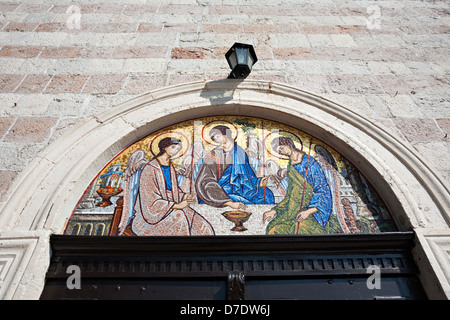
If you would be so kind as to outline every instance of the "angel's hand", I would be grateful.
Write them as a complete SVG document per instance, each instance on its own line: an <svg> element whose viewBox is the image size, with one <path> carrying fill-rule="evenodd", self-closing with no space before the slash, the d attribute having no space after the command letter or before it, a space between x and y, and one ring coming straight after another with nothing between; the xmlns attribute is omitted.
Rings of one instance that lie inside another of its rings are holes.
<svg viewBox="0 0 450 320"><path fill-rule="evenodd" d="M268 177L263 177L260 182L260 187L266 187L268 182Z"/></svg>
<svg viewBox="0 0 450 320"><path fill-rule="evenodd" d="M270 176L271 178L278 187L281 183L281 178L278 176L276 175L272 175Z"/></svg>
<svg viewBox="0 0 450 320"><path fill-rule="evenodd" d="M263 214L263 223L267 221L271 221L274 218L277 213L275 210L271 210L266 212Z"/></svg>

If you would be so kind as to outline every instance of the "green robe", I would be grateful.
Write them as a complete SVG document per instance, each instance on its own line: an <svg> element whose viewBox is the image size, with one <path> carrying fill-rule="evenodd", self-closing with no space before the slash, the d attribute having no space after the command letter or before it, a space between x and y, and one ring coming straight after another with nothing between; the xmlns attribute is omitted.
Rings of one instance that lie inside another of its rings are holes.
<svg viewBox="0 0 450 320"><path fill-rule="evenodd" d="M297 170L289 163L287 169L289 182L285 198L275 207L273 208L277 213L273 219L269 223L266 228L266 233L271 235L274 234L282 235L299 234L326 234L337 233L340 229L337 218L332 214L325 228L320 225L312 214L306 219L299 224L296 219L298 213L307 209L312 198L313 194L313 188Z"/></svg>

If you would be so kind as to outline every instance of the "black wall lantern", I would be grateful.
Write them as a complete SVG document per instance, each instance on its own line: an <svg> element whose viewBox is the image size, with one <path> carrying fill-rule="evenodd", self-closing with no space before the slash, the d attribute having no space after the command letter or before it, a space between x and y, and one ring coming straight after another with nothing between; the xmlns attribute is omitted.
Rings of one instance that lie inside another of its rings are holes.
<svg viewBox="0 0 450 320"><path fill-rule="evenodd" d="M258 61L256 54L252 45L245 44L239 43L235 43L225 55L229 65L232 70L227 79L245 79L250 73L254 64Z"/></svg>

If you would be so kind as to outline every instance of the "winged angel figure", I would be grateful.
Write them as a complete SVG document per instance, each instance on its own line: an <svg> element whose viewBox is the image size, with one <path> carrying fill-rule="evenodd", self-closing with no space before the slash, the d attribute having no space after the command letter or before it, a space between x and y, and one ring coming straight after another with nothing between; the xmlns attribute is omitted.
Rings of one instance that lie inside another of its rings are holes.
<svg viewBox="0 0 450 320"><path fill-rule="evenodd" d="M179 186L178 177L171 160L181 149L181 140L172 137L168 137L160 140L158 144L159 152L151 161L147 160L143 150L137 150L129 157L125 171L124 196L124 209L119 226L118 235L135 235L139 236L164 235L214 235L214 230L211 224L202 216L190 207L194 200L194 194L183 192Z"/></svg>

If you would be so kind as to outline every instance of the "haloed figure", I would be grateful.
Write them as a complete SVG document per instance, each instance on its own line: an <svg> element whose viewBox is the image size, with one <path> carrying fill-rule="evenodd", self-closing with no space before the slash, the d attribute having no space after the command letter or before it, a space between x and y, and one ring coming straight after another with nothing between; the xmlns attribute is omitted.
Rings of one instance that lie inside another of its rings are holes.
<svg viewBox="0 0 450 320"><path fill-rule="evenodd" d="M332 214L332 196L325 176L319 164L311 157L296 147L291 139L286 137L280 137L272 140L272 148L280 154L289 157L289 162L287 167L288 187L285 198L271 210L264 213L263 221L270 221L266 229L266 234L310 234L335 233L340 228L336 219Z"/></svg>
<svg viewBox="0 0 450 320"><path fill-rule="evenodd" d="M181 149L181 140L169 137L161 139L158 145L160 151L143 169L140 178L139 189L134 208L136 212L131 225L132 232L137 235L143 236L178 235L214 235L214 230L210 223L202 216L188 206L194 201L194 194L184 194L177 185L177 175L171 160Z"/></svg>
<svg viewBox="0 0 450 320"><path fill-rule="evenodd" d="M274 197L272 191L266 188L267 182L267 177L258 178L249 163L248 157L246 153L236 142L232 136L229 128L225 126L219 125L211 129L209 133L210 137L218 146L211 151L205 158L197 178L195 185L199 202L215 207L229 207L235 209L245 209L246 205L257 204L274 204Z"/></svg>

